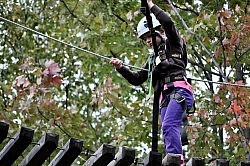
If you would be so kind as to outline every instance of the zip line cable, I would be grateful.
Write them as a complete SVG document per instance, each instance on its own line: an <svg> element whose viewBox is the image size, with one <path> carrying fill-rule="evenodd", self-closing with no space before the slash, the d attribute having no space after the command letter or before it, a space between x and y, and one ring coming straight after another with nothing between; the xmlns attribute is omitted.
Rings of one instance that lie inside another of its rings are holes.
<svg viewBox="0 0 250 166"><path fill-rule="evenodd" d="M83 49L74 45L63 41L50 36L49 36L37 31L25 26L12 21L0 16L0 19L8 23L10 23L32 32L39 35L52 40L63 44L76 49L93 55L104 59L107 60L111 60L111 58L96 53L85 49ZM230 86L236 86L250 88L250 86L246 85L235 84L223 82L218 82L206 80L197 79L193 78L190 78L191 80L203 82L207 82L217 84L222 84ZM142 68L134 66L128 64L124 64L125 66L137 69L148 71L147 69Z"/></svg>
<svg viewBox="0 0 250 166"><path fill-rule="evenodd" d="M6 22L13 24L22 28L30 31L34 33L44 37L55 41L63 44L76 49L82 51L86 53L91 54L98 57L102 58L106 60L111 60L111 58L96 53L85 49L83 49L74 45L63 41L47 35L37 31L25 26L12 21L7 19L0 16L0 19L4 20ZM133 68L142 70L146 70L147 72L147 69L142 68L134 66L127 64L124 63L123 65Z"/></svg>

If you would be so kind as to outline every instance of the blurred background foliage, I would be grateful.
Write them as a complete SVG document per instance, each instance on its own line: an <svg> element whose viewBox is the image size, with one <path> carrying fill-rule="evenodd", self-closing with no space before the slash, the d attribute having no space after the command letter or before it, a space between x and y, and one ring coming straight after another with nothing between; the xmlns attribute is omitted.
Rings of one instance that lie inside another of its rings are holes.
<svg viewBox="0 0 250 166"><path fill-rule="evenodd" d="M59 134L60 138L59 146L62 147L70 137L82 139L84 143L84 152L76 159L75 164L83 164L90 154L86 154L85 149L92 153L104 143L135 148L137 152L138 158L143 158L150 151L151 143L152 96L150 101L144 100L149 88L147 82L137 87L132 86L119 75L107 60L51 40L0 19L0 26L0 120L10 123L9 137L13 135L23 126L35 129L34 141L38 141L43 133L48 132ZM249 21L249 1L222 0L206 1L181 0L169 1L155 0L154 2L169 14L175 22L176 26L187 43L189 60L187 77L193 78L192 83L195 92L196 106L196 112L189 117L190 123L188 129L189 145L185 147L185 157L203 157L208 162L215 158L227 157L233 165L240 161L249 160L249 118L250 114L249 75L250 60L249 55L250 42L249 33L250 28ZM143 16L140 12L140 1L136 0L98 0L94 1L88 0L44 0L36 1L9 0L0 2L0 16L62 41L66 42L86 50L108 57L114 55L131 65L140 67L146 62L148 50L136 36L136 29L137 23ZM159 134L159 151L164 154L163 144ZM216 84L212 82L235 83L242 86L230 86L226 84ZM1 148L5 145L1 143ZM206 80L211 82L202 82Z"/></svg>

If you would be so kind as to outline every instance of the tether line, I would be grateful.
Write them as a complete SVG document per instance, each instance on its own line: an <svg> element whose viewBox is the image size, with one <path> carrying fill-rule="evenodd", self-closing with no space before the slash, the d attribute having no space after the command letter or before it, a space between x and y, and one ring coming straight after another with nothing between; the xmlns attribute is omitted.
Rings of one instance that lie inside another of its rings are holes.
<svg viewBox="0 0 250 166"><path fill-rule="evenodd" d="M30 28L15 22L7 19L3 17L0 16L0 19L4 20L4 21L15 25L27 30L44 37L52 40L63 44L76 49L82 51L86 53L91 54L93 55L110 61L112 59L106 56L102 55L101 55L91 51L84 49L81 48L69 43L63 41L50 36L42 33ZM127 64L124 63L124 65L132 68L148 71L147 69L142 68L134 66Z"/></svg>

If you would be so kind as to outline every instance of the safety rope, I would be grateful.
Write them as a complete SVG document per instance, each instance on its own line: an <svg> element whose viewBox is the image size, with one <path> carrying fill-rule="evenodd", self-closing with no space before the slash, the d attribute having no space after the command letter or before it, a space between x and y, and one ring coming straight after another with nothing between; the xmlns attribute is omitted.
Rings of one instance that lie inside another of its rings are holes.
<svg viewBox="0 0 250 166"><path fill-rule="evenodd" d="M0 19L4 21L15 25L27 30L44 37L52 40L63 44L76 49L82 51L86 53L91 54L93 55L110 61L112 59L110 58L96 53L85 49L83 49L74 45L63 41L50 36L37 31L25 26L15 22L7 19L3 17L0 16ZM149 71L146 69L134 66L127 64L124 63L123 65L129 67L142 70Z"/></svg>
<svg viewBox="0 0 250 166"><path fill-rule="evenodd" d="M85 49L83 49L72 44L64 42L64 41L54 38L37 31L32 29L25 26L12 21L0 16L0 19L8 23L9 23L13 24L22 28L30 31L34 33L47 38L63 44L76 49L93 55L107 60L111 60L111 58L95 53ZM218 82L206 80L204 80L193 78L189 78L192 80L202 82L207 82L217 84L219 84L231 86L236 86L241 87L250 88L250 86L248 85L235 84L231 83L222 82ZM134 66L128 64L124 64L124 66L125 66L137 69L142 70L148 71L148 69L146 69Z"/></svg>
<svg viewBox="0 0 250 166"><path fill-rule="evenodd" d="M148 93L146 97L147 102L150 98L152 94L152 88L153 74L153 70L152 70L154 67L154 60L155 62L154 57L155 57L153 53L154 52L149 53L148 64L148 74L149 82L148 89L149 87Z"/></svg>

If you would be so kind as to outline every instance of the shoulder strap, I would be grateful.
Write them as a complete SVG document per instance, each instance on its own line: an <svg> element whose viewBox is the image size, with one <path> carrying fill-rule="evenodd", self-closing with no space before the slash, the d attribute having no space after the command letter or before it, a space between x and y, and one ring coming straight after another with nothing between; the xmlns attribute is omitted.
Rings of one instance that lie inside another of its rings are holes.
<svg viewBox="0 0 250 166"><path fill-rule="evenodd" d="M182 55L184 63L185 63L185 67L186 67L188 62L187 53L186 43L185 43L184 39L182 39L183 43L182 50L183 55Z"/></svg>

